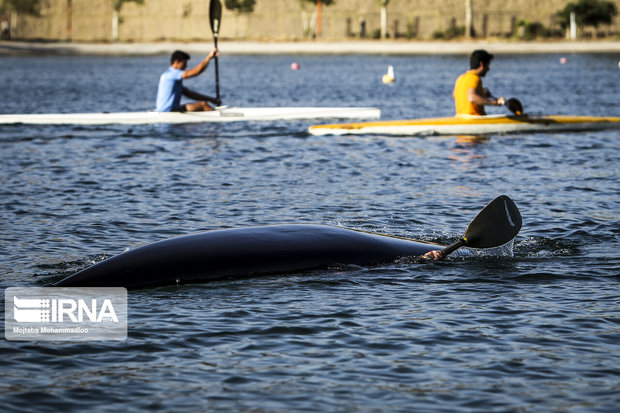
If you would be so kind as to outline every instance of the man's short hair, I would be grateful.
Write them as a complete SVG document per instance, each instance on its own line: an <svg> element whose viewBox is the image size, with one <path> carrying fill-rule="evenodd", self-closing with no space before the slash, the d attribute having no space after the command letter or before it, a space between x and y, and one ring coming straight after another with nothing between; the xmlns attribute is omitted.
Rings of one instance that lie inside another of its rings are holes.
<svg viewBox="0 0 620 413"><path fill-rule="evenodd" d="M482 49L473 51L470 57L470 69L476 69L480 67L480 63L484 63L486 67L495 56Z"/></svg>
<svg viewBox="0 0 620 413"><path fill-rule="evenodd" d="M172 64L176 61L182 61L189 60L191 56L187 53L179 50L177 50L172 53L170 60L171 65Z"/></svg>

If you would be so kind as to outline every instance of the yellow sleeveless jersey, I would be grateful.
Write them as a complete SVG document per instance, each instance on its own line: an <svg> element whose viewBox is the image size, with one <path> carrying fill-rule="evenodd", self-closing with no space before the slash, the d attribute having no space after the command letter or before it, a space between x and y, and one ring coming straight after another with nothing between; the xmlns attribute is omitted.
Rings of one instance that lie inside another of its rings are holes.
<svg viewBox="0 0 620 413"><path fill-rule="evenodd" d="M476 90L481 96L483 93L482 79L472 70L469 70L457 79L453 93L456 109L456 114L479 115L481 116L486 114L484 107L485 106L472 103L468 100L467 91L472 88Z"/></svg>

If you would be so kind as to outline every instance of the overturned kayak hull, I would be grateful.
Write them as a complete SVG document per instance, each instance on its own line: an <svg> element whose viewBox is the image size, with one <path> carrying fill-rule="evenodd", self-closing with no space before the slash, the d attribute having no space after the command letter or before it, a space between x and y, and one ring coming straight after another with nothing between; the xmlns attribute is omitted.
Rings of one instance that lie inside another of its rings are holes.
<svg viewBox="0 0 620 413"><path fill-rule="evenodd" d="M29 124L52 125L72 124L79 125L132 124L172 124L222 122L294 120L313 119L379 119L381 113L378 108L364 107L281 107L247 108L224 107L210 112L161 112L149 111L139 112L95 113L39 114L0 114L0 124Z"/></svg>
<svg viewBox="0 0 620 413"><path fill-rule="evenodd" d="M64 287L116 287L137 288L153 286L182 284L269 274L298 272L341 264L365 265L389 262L401 257L422 255L432 250L443 249L441 245L323 225L301 224L287 224L218 230L170 239L146 245L126 252L96 264L58 282L53 286Z"/></svg>
<svg viewBox="0 0 620 413"><path fill-rule="evenodd" d="M316 125L309 127L309 133L313 135L349 135L358 134L363 135L425 136L434 135L472 135L506 133L569 131L602 130L609 129L620 129L620 117L563 116L559 115L554 116L504 115L491 115L487 116L462 116L435 118L351 123Z"/></svg>

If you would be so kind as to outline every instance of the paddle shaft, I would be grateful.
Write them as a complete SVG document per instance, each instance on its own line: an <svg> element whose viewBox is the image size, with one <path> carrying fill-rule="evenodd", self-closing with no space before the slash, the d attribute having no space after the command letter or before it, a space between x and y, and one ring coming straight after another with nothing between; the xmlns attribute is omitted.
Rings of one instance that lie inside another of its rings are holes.
<svg viewBox="0 0 620 413"><path fill-rule="evenodd" d="M220 0L210 0L209 9L209 13L210 25L213 33L214 45L216 52L218 49L218 42L221 19L221 15L222 11ZM216 98L221 106L220 92L219 81L219 66L218 57L216 53L215 58L215 69L216 91Z"/></svg>
<svg viewBox="0 0 620 413"><path fill-rule="evenodd" d="M215 70L216 92L216 99L221 105L220 95L219 74L219 70L218 57L216 54L214 58ZM218 40L218 33L214 31L214 46L217 51L218 44L217 46ZM215 24L219 25L219 20L217 20ZM219 31L219 26L218 29Z"/></svg>
<svg viewBox="0 0 620 413"><path fill-rule="evenodd" d="M466 245L466 241L463 239L459 239L458 241L452 244L440 251L442 258L444 258L461 247Z"/></svg>

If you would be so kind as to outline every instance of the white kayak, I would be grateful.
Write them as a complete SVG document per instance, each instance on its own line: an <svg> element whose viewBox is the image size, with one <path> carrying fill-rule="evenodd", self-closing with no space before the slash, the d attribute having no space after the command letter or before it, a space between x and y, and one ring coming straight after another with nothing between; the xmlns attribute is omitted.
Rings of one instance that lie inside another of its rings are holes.
<svg viewBox="0 0 620 413"><path fill-rule="evenodd" d="M255 108L219 107L215 111L207 112L162 112L150 111L136 112L70 113L48 114L0 114L0 124L35 124L54 125L65 124L88 125L119 124L170 124L216 122L257 121L299 120L310 119L378 119L381 113L380 109L369 107L271 107Z"/></svg>
<svg viewBox="0 0 620 413"><path fill-rule="evenodd" d="M610 129L620 129L620 117L565 116L561 115L498 115L476 116L460 115L452 117L400 120L393 120L369 122L314 125L309 128L309 133L313 135L349 135L356 134L410 136L448 135L473 135L503 133L567 131L597 130Z"/></svg>

